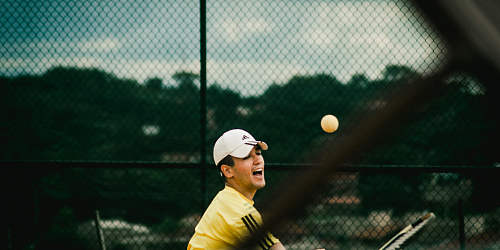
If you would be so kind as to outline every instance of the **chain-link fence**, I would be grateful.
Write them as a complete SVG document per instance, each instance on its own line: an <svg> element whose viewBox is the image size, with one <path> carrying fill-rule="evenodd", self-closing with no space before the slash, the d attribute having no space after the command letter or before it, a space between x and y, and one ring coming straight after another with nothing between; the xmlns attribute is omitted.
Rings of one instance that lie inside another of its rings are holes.
<svg viewBox="0 0 500 250"><path fill-rule="evenodd" d="M19 172L15 182L11 182L7 190L9 195L6 214L10 232L9 237L11 249L99 249L100 243L95 224L95 211L99 210L101 230L107 249L185 249L203 212L206 205L223 186L223 181L215 170L208 170L205 176L200 169L145 168L135 167L128 168L89 168L67 167L56 169L48 167L43 170ZM344 172L332 178L327 186L318 195L310 195L311 202L306 208L295 211L296 217L286 222L274 233L283 243L287 249L378 249L389 239L415 219L429 212L435 213L437 217L405 246L409 249L460 249L461 244L467 249L498 249L499 212L498 205L498 189L494 178L483 177L494 172L482 170L466 171L462 173L435 173L421 170L385 170L371 171L366 169L362 172ZM298 172L304 174L308 169L285 170L269 168L266 172L267 186L258 192L255 199L257 208L265 207L266 199L278 195L283 190L279 185ZM483 172L479 176L476 171Z"/></svg>
<svg viewBox="0 0 500 250"><path fill-rule="evenodd" d="M97 249L101 247L100 232L107 249L185 249L196 224L207 205L224 184L213 166L211 151L215 140L227 129L243 128L271 146L265 153L267 186L256 194L256 207L265 206L265 199L283 192L283 184L298 174L306 174L317 166L308 164L309 154L329 141L344 142L346 131L358 128L360 119L387 107L390 99L408 88L415 79L433 74L451 58L449 48L421 11L409 1L362 0L284 1L127 1L6 0L0 4L0 104L0 158L9 168L2 176L6 224L4 236L6 249ZM377 249L413 219L432 211L438 217L407 245L407 249L500 249L500 189L497 184L499 157L498 107L490 105L497 96L486 88L475 75L463 69L444 80L446 89L430 101L410 108L398 124L390 124L386 138L348 163L339 175L334 175L322 191L311 196L309 205L296 211L297 217L289 220L275 232L287 249ZM321 130L320 121L325 114L334 114L340 121L339 131L329 134Z"/></svg>

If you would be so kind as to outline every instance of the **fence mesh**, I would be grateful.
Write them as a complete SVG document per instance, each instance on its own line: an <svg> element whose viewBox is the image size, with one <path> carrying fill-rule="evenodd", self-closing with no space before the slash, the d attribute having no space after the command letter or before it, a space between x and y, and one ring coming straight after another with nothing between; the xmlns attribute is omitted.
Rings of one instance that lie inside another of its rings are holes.
<svg viewBox="0 0 500 250"><path fill-rule="evenodd" d="M267 186L256 194L256 207L264 206L264 198L279 194L282 183L297 174L306 174L313 166L303 167L310 152L331 140L342 142L346 131L359 125L359 118L387 107L389 99L404 91L415 79L433 74L449 60L450 54L444 41L419 9L409 1L370 0L278 1L207 1L206 6L192 0L164 1L113 1L7 0L0 3L0 158L10 169L2 178L2 189L7 209L6 249L100 249L95 216L99 210L101 231L106 249L185 249L196 224L207 205L224 184L214 167L211 154L214 141L227 129L243 128L271 146L265 153ZM332 176L327 186L316 195L312 195L310 204L274 232L288 249L377 249L406 225L425 213L434 212L438 217L405 247L411 249L500 249L500 201L498 197L499 135L495 107L491 106L491 95L477 77L464 70L444 79L446 91L423 105L412 107L401 123L390 128L395 132L350 163L356 169ZM320 120L326 114L334 114L340 121L340 128L332 134L321 131ZM206 37L201 29L206 26Z"/></svg>

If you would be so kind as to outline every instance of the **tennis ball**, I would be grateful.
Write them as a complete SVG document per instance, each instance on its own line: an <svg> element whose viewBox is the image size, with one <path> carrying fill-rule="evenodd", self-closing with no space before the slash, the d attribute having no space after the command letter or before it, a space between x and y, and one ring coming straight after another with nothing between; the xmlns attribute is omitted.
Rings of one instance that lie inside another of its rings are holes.
<svg viewBox="0 0 500 250"><path fill-rule="evenodd" d="M335 116L331 115L325 115L321 120L321 126L324 131L328 133L331 133L337 130L339 125L338 119Z"/></svg>

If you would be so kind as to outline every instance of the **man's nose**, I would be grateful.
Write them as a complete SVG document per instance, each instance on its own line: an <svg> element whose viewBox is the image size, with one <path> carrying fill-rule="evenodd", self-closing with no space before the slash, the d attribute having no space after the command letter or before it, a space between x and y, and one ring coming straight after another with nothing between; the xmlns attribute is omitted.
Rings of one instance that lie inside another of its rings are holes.
<svg viewBox="0 0 500 250"><path fill-rule="evenodd" d="M255 154L253 155L254 163L255 164L257 164L262 162L263 160L263 159L262 155Z"/></svg>

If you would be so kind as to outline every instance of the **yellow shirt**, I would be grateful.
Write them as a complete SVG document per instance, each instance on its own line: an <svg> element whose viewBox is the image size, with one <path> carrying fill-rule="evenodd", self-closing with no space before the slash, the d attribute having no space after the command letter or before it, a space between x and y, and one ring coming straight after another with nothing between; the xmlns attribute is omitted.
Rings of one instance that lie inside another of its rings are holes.
<svg viewBox="0 0 500 250"><path fill-rule="evenodd" d="M240 244L249 237L251 233L255 233L263 222L260 214L253 205L254 201L250 200L234 189L227 186L216 195L202 217L195 229L195 233L192 237L187 248L188 250L203 249L227 249L232 248ZM280 242L270 232L259 242L259 246L263 249L268 249L274 244Z"/></svg>

